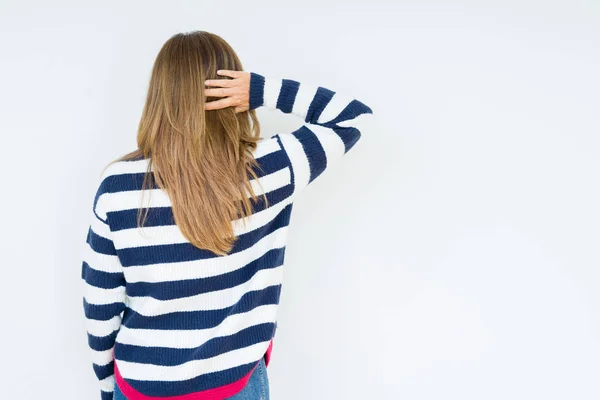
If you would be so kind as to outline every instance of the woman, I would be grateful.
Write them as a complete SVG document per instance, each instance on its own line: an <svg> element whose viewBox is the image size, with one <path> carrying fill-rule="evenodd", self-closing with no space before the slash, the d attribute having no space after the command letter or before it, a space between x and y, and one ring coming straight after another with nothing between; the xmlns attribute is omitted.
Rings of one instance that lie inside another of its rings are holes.
<svg viewBox="0 0 600 400"><path fill-rule="evenodd" d="M99 380L102 400L188 400L209 399L263 400L270 398L266 368L270 359L281 287L287 234L293 202L305 187L352 148L361 135L357 122L373 113L364 103L322 87L243 71L242 64L232 48L220 36L201 31L172 36L163 46L156 59L137 136L138 149L109 164L100 178L93 205L93 212L82 257L83 303L95 374ZM261 140L255 109L261 106L300 116L306 123L297 130Z"/></svg>

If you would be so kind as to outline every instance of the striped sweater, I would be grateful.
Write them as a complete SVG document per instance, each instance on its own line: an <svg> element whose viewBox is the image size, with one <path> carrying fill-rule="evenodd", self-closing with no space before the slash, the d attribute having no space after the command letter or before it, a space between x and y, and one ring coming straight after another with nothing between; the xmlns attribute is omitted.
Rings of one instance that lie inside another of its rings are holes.
<svg viewBox="0 0 600 400"><path fill-rule="evenodd" d="M83 304L88 342L95 374L99 380L102 400L112 399L115 382L128 400L213 400L229 398L242 390L261 358L269 364L277 320L277 312L281 289L288 228L293 203L300 192L351 149L360 138L359 121L372 115L372 110L360 101L323 87L275 77L268 77L252 72L250 76L250 108L265 107L301 117L305 122L299 129L260 140L253 154L261 167L257 172L261 186L251 181L256 194L267 194L268 207L259 199L245 226L240 219L232 221L237 240L231 252L225 256L218 256L207 250L197 248L185 239L174 220L170 201L166 193L155 185L142 197L142 183L148 160L143 158L111 164L101 176L90 214L91 221L82 253ZM149 207L148 219L142 230L136 228L138 207Z"/></svg>

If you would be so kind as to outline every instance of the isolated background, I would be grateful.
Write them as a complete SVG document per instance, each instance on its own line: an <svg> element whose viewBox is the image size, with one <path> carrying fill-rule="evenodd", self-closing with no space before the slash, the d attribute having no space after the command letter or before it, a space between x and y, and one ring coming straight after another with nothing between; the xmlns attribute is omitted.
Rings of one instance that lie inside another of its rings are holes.
<svg viewBox="0 0 600 400"><path fill-rule="evenodd" d="M311 82L354 95L374 108L377 124L334 170L330 170L295 204L286 259L286 274L269 376L273 400L328 399L490 399L600 399L600 246L600 158L600 5L599 1L416 1L144 1L0 1L0 114L2 185L2 234L2 398L79 400L100 398L86 345L80 287L80 255L97 178L107 162L135 148L135 135L153 60L163 42L176 32L201 29L219 34L236 48L246 70ZM298 127L301 122L294 117L260 109L264 135Z"/></svg>

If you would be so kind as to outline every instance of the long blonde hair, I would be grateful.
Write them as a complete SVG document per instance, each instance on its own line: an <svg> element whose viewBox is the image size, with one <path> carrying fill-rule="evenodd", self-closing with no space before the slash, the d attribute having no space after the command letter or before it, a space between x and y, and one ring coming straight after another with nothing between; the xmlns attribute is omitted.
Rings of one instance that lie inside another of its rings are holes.
<svg viewBox="0 0 600 400"><path fill-rule="evenodd" d="M233 107L204 111L204 102L216 99L211 97L204 98L205 79L225 79L215 72L220 69L243 70L240 60L230 45L218 35L203 31L175 34L162 47L154 63L147 96L137 133L138 149L114 161L128 161L143 158L149 159L142 190L150 188L152 176L157 186L166 191L171 201L175 222L185 237L196 247L209 250L219 255L227 255L236 241L231 221L242 218L245 226L247 216L252 214L252 206L259 198L253 190L249 180L258 178L254 168L260 168L252 153L260 139L260 125L254 110L235 113ZM148 214L148 207L142 219L142 206L138 215L138 227L143 226ZM263 194L265 205L268 198Z"/></svg>

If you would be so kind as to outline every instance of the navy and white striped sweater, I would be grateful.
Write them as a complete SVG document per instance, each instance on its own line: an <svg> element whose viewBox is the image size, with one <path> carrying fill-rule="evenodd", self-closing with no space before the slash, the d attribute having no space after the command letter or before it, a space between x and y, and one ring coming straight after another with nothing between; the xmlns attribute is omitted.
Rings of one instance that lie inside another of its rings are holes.
<svg viewBox="0 0 600 400"><path fill-rule="evenodd" d="M270 205L265 208L261 199L244 226L240 220L231 221L238 239L229 255L219 257L210 251L196 248L184 237L174 221L170 201L165 192L155 186L144 195L142 204L150 206L146 226L140 231L136 226L138 209L142 203L141 189L148 159L121 161L109 166L102 175L94 200L91 222L82 254L83 302L88 339L95 373L100 382L102 400L112 399L115 381L129 400L216 400L231 397L242 389L259 361L264 357L268 366L276 327L277 308L281 291L287 231L293 203L300 192L351 149L360 137L359 120L372 116L372 110L362 102L319 86L251 73L250 86L250 108L266 107L304 118L305 124L295 131L260 140L254 154L263 171L257 171L262 188L252 181L256 194L266 193Z"/></svg>

